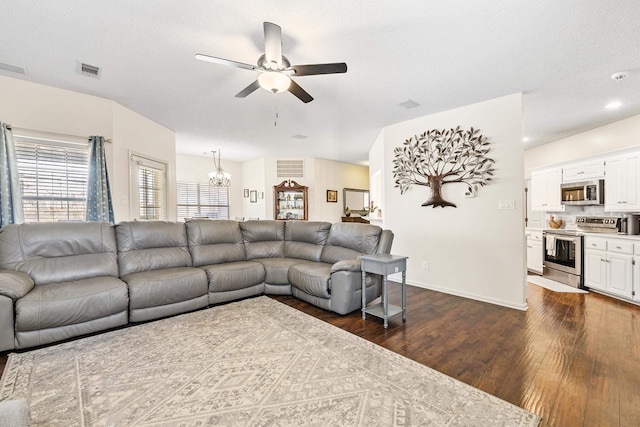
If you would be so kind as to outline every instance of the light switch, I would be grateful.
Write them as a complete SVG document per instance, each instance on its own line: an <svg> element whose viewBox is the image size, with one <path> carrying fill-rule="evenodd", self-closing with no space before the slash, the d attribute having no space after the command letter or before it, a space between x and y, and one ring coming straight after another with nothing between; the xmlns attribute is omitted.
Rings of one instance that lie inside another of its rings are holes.
<svg viewBox="0 0 640 427"><path fill-rule="evenodd" d="M514 210L515 208L515 200L500 200L498 209L501 210Z"/></svg>

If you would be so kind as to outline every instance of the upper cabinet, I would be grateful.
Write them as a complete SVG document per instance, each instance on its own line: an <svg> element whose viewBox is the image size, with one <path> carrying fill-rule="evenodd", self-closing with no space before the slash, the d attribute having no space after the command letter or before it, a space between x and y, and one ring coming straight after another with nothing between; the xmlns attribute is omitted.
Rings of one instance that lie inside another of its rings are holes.
<svg viewBox="0 0 640 427"><path fill-rule="evenodd" d="M533 211L541 211L560 212L566 209L561 203L562 168L555 168L532 172L531 179L531 199Z"/></svg>
<svg viewBox="0 0 640 427"><path fill-rule="evenodd" d="M607 159L605 169L606 173L605 178L605 205L604 210L615 212L636 211L640 210L640 153L632 153L625 155Z"/></svg>
<svg viewBox="0 0 640 427"><path fill-rule="evenodd" d="M605 178L605 169L604 160L590 162L580 163L563 167L562 172L562 183L568 183L599 179Z"/></svg>
<svg viewBox="0 0 640 427"><path fill-rule="evenodd" d="M274 199L275 219L282 220L308 220L308 187L299 185L295 181L287 180L278 185L274 186Z"/></svg>

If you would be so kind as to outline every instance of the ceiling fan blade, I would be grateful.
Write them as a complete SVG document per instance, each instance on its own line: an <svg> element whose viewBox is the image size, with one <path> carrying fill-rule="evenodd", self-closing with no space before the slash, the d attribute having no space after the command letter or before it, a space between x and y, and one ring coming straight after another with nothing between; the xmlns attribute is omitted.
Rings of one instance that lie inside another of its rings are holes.
<svg viewBox="0 0 640 427"><path fill-rule="evenodd" d="M281 27L270 22L264 22L265 56L266 59L269 64L274 64L273 69L278 69L282 63L282 36Z"/></svg>
<svg viewBox="0 0 640 427"><path fill-rule="evenodd" d="M252 93L259 88L260 88L260 85L258 80L256 80L248 86L235 95L235 97L242 98L243 98L247 96Z"/></svg>
<svg viewBox="0 0 640 427"><path fill-rule="evenodd" d="M257 66L220 58L202 54L195 54L195 58L199 60L210 62L222 65L232 66L238 68L250 70L260 70Z"/></svg>
<svg viewBox="0 0 640 427"><path fill-rule="evenodd" d="M292 79L288 90L303 102L306 103L311 102L314 98L294 81Z"/></svg>
<svg viewBox="0 0 640 427"><path fill-rule="evenodd" d="M296 76L313 75L323 74L346 73L347 69L347 63L330 63L326 64L295 65L289 67L294 70Z"/></svg>

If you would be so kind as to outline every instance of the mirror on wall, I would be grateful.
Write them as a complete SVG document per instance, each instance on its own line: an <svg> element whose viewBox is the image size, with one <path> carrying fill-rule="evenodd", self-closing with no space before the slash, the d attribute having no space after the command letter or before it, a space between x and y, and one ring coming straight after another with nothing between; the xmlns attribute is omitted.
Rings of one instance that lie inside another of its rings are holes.
<svg viewBox="0 0 640 427"><path fill-rule="evenodd" d="M368 211L367 209L369 205L369 190L360 189L344 188L343 191L343 212L348 207L353 214L357 214L362 216L367 215Z"/></svg>

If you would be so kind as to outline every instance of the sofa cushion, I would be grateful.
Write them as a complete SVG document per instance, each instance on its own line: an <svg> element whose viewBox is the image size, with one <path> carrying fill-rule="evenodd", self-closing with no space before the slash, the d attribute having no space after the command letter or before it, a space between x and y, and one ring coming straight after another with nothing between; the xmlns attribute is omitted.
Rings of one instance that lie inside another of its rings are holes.
<svg viewBox="0 0 640 427"><path fill-rule="evenodd" d="M331 294L331 264L319 262L304 262L290 267L288 275L288 280L294 288L311 295L323 298L330 298Z"/></svg>
<svg viewBox="0 0 640 427"><path fill-rule="evenodd" d="M304 262L304 260L293 258L262 258L253 260L262 264L265 271L265 278L264 280L265 284L278 285L289 285L288 276L289 267Z"/></svg>
<svg viewBox="0 0 640 427"><path fill-rule="evenodd" d="M116 227L116 234L118 246L118 264L121 277L134 273L173 267L188 267L192 265L191 257L188 247L185 224L181 223L162 221L127 221L119 223Z"/></svg>
<svg viewBox="0 0 640 427"><path fill-rule="evenodd" d="M127 286L124 282L117 278L111 277L96 277L88 279L37 286L24 297L16 301L16 319L15 324L16 332L40 330L50 328L81 323L109 316L127 310L129 300Z"/></svg>
<svg viewBox="0 0 640 427"><path fill-rule="evenodd" d="M0 268L15 270L30 275L36 285L48 283L74 281L99 276L109 276L118 277L118 267L116 259L117 247L113 227L107 223L96 222L62 223L35 223L15 225L8 225L0 229Z"/></svg>
<svg viewBox="0 0 640 427"><path fill-rule="evenodd" d="M247 260L262 258L284 257L284 245L285 221L248 221L239 223L243 236Z"/></svg>
<svg viewBox="0 0 640 427"><path fill-rule="evenodd" d="M298 258L311 261L320 261L320 257L331 227L331 223L325 222L297 221L287 221L285 225L284 250L284 256L290 258Z"/></svg>
<svg viewBox="0 0 640 427"><path fill-rule="evenodd" d="M193 266L197 267L205 265L217 264L229 262L242 261L245 259L245 250L243 236L238 222L230 220L191 220L186 223L186 227L189 247L193 261Z"/></svg>
<svg viewBox="0 0 640 427"><path fill-rule="evenodd" d="M331 227L327 241L321 255L321 261L332 264L339 261L347 259L356 259L359 254L372 254L376 253L382 229L380 227L366 224L354 223L335 223Z"/></svg>
<svg viewBox="0 0 640 427"><path fill-rule="evenodd" d="M207 274L209 285L209 293L222 292L247 288L264 282L265 276L265 270L261 263L250 261L244 261L240 262L236 262L212 265L201 267Z"/></svg>
<svg viewBox="0 0 640 427"><path fill-rule="evenodd" d="M189 300L206 295L208 290L206 274L200 269L189 267L176 267L163 269L133 273L123 277L129 287L130 310L167 305Z"/></svg>

